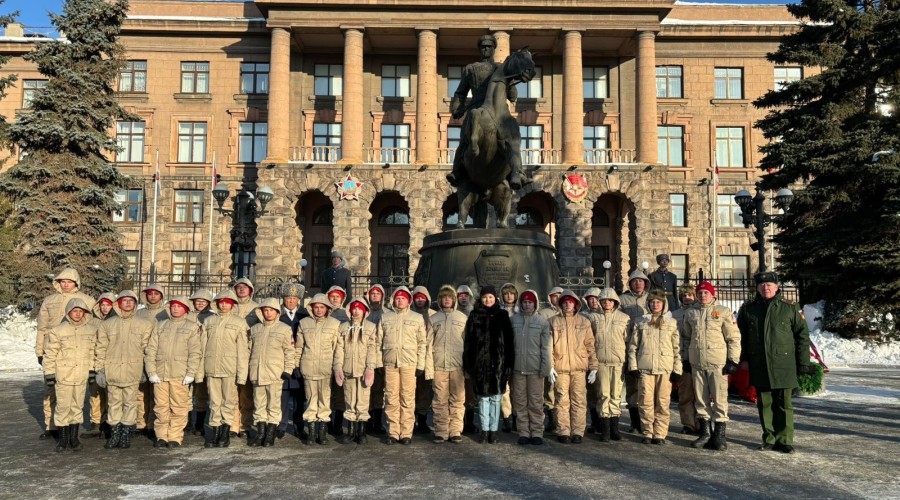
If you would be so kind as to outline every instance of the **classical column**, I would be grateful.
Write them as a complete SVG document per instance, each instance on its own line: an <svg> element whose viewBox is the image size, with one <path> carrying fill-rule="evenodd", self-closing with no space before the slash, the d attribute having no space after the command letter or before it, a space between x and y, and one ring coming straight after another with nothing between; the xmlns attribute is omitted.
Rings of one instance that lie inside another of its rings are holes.
<svg viewBox="0 0 900 500"><path fill-rule="evenodd" d="M351 28L344 31L345 40L344 53L343 84L343 102L341 136L342 159L339 163L344 164L363 163L363 125L364 121L363 90L363 29Z"/></svg>
<svg viewBox="0 0 900 500"><path fill-rule="evenodd" d="M423 29L418 32L418 76L416 101L417 105L416 118L416 164L436 164L438 159L438 114L437 81L437 35L435 30L429 29Z"/></svg>
<svg viewBox="0 0 900 500"><path fill-rule="evenodd" d="M510 55L510 35L507 31L497 30L493 32L493 34L497 42L497 46L495 50L494 57L496 62L502 62Z"/></svg>
<svg viewBox="0 0 900 500"><path fill-rule="evenodd" d="M639 162L653 164L658 163L657 128L657 108L655 78L655 33L651 31L644 31L637 34L637 62L636 94L637 116L637 154Z"/></svg>
<svg viewBox="0 0 900 500"><path fill-rule="evenodd" d="M579 31L567 31L564 36L564 45L563 92L564 96L563 115L563 162L567 164L583 164L584 148L584 133L583 129L584 117L583 91L582 36Z"/></svg>
<svg viewBox="0 0 900 500"><path fill-rule="evenodd" d="M271 33L270 64L268 106L268 134L267 157L264 163L280 163L287 162L289 158L290 96L289 84L290 72L290 45L291 37L289 29L283 28L273 28Z"/></svg>

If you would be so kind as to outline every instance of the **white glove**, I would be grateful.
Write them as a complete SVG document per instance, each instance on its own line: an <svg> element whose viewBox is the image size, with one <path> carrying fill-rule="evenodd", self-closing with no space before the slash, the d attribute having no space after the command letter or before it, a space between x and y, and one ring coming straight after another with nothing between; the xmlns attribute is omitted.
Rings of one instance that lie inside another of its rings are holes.
<svg viewBox="0 0 900 500"><path fill-rule="evenodd" d="M148 378L149 382L153 384L157 384L161 382L160 377L159 379L158 375L154 374L155 375L152 375Z"/></svg>
<svg viewBox="0 0 900 500"><path fill-rule="evenodd" d="M551 368L550 374L548 378L551 384L555 384L558 374L554 368Z"/></svg>
<svg viewBox="0 0 900 500"><path fill-rule="evenodd" d="M194 382L194 377L187 375L183 380L183 385L188 385Z"/></svg>
<svg viewBox="0 0 900 500"><path fill-rule="evenodd" d="M588 374L587 379L588 384L592 384L596 381L597 375L597 370L593 370Z"/></svg>

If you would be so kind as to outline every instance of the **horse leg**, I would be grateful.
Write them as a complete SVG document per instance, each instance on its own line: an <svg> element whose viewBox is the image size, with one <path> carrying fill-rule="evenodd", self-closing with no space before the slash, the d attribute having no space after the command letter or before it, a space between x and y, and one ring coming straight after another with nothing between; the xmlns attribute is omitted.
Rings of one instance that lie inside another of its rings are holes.
<svg viewBox="0 0 900 500"><path fill-rule="evenodd" d="M512 138L507 141L506 153L507 152L506 160L510 168L510 172L508 177L509 185L512 189L517 191L527 184L532 182L532 179L525 175L522 165L521 148L520 139Z"/></svg>
<svg viewBox="0 0 900 500"><path fill-rule="evenodd" d="M459 208L458 221L456 227L458 229L464 229L466 221L468 218L470 210L476 201L478 197L477 193L470 191L469 187L465 185L461 185L458 189L457 192Z"/></svg>
<svg viewBox="0 0 900 500"><path fill-rule="evenodd" d="M504 181L492 190L491 204L493 205L497 214L497 228L507 228L509 216L511 211L512 191L507 181Z"/></svg>

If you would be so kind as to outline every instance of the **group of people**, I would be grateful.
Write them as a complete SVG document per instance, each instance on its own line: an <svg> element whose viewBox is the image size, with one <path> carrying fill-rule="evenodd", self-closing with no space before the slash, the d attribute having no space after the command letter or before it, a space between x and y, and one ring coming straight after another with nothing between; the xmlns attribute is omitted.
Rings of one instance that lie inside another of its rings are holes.
<svg viewBox="0 0 900 500"><path fill-rule="evenodd" d="M761 448L793 453L791 390L797 386L797 374L810 372L807 327L798 305L781 297L776 273L756 274L757 295L742 306L736 322L730 309L718 304L712 283L664 288L638 270L629 275L628 288L621 296L611 288L587 290L583 297L558 287L551 289L542 308L538 291L518 289L512 284L481 286L477 299L468 285L440 287L435 303L426 287L397 287L389 296L381 285L372 285L362 297L349 297L346 287L334 285L304 303L305 288L297 283L282 286L282 299L253 300L254 283L244 277L216 296L205 290L164 300L162 287L150 284L138 295L129 290L95 300L79 291L79 275L68 268L53 279L57 292L44 300L39 312L36 351L47 387L44 400L45 434L56 438L56 450L80 449L79 433L86 390L90 395L92 427L107 438L105 448L128 448L135 433L149 434L156 448L181 447L186 429L204 435L205 447L228 447L233 436L247 436L249 446L272 446L291 429L307 444L327 444L329 431L342 443L366 443L368 433L385 434L385 444L410 444L414 432L433 432L433 443L462 443L462 433L474 431L476 407L478 415L478 443L496 443L499 430L518 432L518 445L542 444L544 431L552 429L560 443L581 444L587 431L597 433L601 442L622 440L619 421L624 390L631 426L645 444L667 444L671 388L677 383L682 426L697 437L691 446L717 450L727 449L727 377L743 365L759 395L758 408L763 430ZM657 259L665 277L667 255ZM428 427L428 411L433 413L433 431Z"/></svg>

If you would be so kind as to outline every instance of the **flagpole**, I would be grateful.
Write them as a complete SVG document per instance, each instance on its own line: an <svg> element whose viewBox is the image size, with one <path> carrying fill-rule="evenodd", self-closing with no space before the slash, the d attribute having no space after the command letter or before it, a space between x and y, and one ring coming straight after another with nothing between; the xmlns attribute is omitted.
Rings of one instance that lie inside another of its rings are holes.
<svg viewBox="0 0 900 500"><path fill-rule="evenodd" d="M158 201L160 193L160 181L159 158L159 151L157 147L156 152L156 169L154 177L154 197L152 221L151 254L150 278L151 282L156 280L156 246L157 224L157 215Z"/></svg>
<svg viewBox="0 0 900 500"><path fill-rule="evenodd" d="M710 218L711 224L711 242L710 255L711 257L709 275L711 279L717 277L717 247L718 205L718 196L719 180L717 162L717 152L714 148L713 153L712 183L708 189L711 191L710 198L710 204L711 214Z"/></svg>
<svg viewBox="0 0 900 500"><path fill-rule="evenodd" d="M216 167L216 152L213 151L211 186L209 208L209 226L208 245L207 268L207 274L211 275L213 238L214 212L214 199L212 191L216 185L217 170Z"/></svg>

